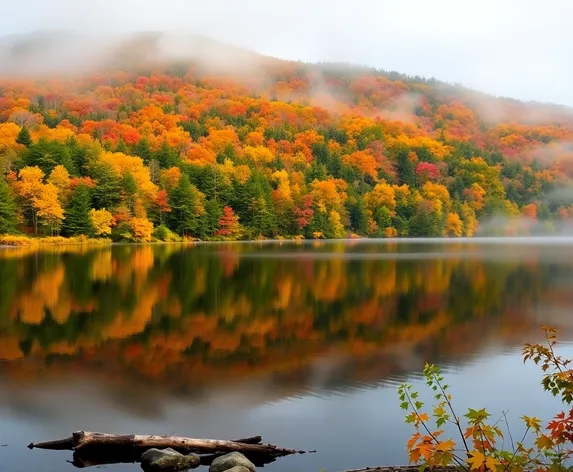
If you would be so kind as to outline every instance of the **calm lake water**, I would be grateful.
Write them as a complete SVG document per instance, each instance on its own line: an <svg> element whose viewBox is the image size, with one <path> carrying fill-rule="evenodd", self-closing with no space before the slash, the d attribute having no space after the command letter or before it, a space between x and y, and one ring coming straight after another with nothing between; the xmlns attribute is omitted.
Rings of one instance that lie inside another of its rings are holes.
<svg viewBox="0 0 573 472"><path fill-rule="evenodd" d="M49 248L38 253L27 248L0 249L0 446L1 471L72 471L71 453L25 449L28 443L66 437L74 430L148 434L161 434L228 439L262 434L263 441L299 449L316 449L318 453L282 458L264 468L270 471L336 471L367 466L406 463L405 443L411 431L398 407L396 387L403 379L418 383L425 360L442 366L458 407L487 407L495 416L507 409L515 437L524 431L518 418L525 413L548 418L560 405L539 387L540 374L535 366L521 363L522 343L541 340L540 326L547 324L557 327L562 341L573 340L573 239L541 239L291 242L180 245L118 246L102 248ZM136 463L104 466L111 471L141 470ZM559 352L573 356L573 348L565 341Z"/></svg>

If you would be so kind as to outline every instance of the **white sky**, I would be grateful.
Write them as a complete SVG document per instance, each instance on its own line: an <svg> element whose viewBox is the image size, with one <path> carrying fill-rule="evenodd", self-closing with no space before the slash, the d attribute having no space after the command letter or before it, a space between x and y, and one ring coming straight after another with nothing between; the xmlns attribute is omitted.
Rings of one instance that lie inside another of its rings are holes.
<svg viewBox="0 0 573 472"><path fill-rule="evenodd" d="M494 94L529 100L549 101L573 106L573 0L231 0L1 0L0 35L50 29L68 29L95 32L104 36L108 33L153 30L197 33L274 56L307 61L344 61L454 82Z"/></svg>

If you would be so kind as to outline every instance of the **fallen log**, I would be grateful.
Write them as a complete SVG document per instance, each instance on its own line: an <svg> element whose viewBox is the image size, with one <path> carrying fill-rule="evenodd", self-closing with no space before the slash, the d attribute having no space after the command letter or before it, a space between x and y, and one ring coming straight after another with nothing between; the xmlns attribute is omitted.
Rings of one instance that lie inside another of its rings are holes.
<svg viewBox="0 0 573 472"><path fill-rule="evenodd" d="M212 453L237 451L247 454L258 454L278 457L295 454L303 454L307 451L282 448L269 444L262 444L259 436L252 438L247 438L241 441L206 439L200 439L167 435L163 436L153 435L123 435L83 431L73 432L71 437L58 440L39 443L32 443L27 447L31 449L65 450L82 451L89 448L105 449L110 448L129 448L133 450L144 450L152 448L164 449L169 447L181 452Z"/></svg>
<svg viewBox="0 0 573 472"><path fill-rule="evenodd" d="M135 463L140 462L142 453L145 449L135 450L129 447L106 447L105 449L99 448L86 448L73 452L73 461L68 461L77 468L85 468L97 466L126 463ZM268 455L252 454L247 454L248 458L258 467L262 467L270 463L274 462L277 458ZM201 465L209 466L214 459L226 453L213 453L211 454L201 455ZM251 444L259 444L263 441L261 436L231 440L237 442Z"/></svg>

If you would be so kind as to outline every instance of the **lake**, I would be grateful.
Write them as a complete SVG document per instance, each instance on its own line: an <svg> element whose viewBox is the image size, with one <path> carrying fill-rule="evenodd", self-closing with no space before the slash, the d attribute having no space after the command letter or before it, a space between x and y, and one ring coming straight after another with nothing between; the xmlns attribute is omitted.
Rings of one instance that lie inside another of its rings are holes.
<svg viewBox="0 0 573 472"><path fill-rule="evenodd" d="M282 458L264 467L270 471L336 471L367 466L408 463L404 446L412 430L404 423L395 389L404 379L420 385L419 375L426 361L441 365L459 409L486 407L497 417L506 409L515 437L524 431L518 417L524 413L549 418L560 405L539 386L541 375L535 366L521 362L522 344L542 340L541 325L558 327L562 354L573 355L569 341L573 340L573 238L523 239L303 241L299 242L210 243L191 245L121 245L99 248L8 248L0 250L0 461L2 471L72 471L72 453L25 449L28 443L62 438L79 429L119 433L162 434L227 439L262 434L264 442L300 449L316 449L317 453ZM111 471L140 471L138 464L105 465Z"/></svg>

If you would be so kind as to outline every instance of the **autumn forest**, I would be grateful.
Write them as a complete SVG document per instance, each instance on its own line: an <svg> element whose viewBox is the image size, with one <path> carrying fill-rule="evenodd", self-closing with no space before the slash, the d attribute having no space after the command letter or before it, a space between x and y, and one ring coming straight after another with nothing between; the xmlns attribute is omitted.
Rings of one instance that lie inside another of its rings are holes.
<svg viewBox="0 0 573 472"><path fill-rule="evenodd" d="M8 75L0 78L0 234L49 235L102 237L117 241L231 240L269 238L302 238L470 236L488 228L486 221L501 221L492 228L498 234L529 234L536 231L555 232L573 216L573 201L567 191L573 177L572 161L573 113L565 108L492 97L444 83L359 67L303 64L256 56L257 67L238 73L209 70L192 61L130 61L87 73L45 77Z"/></svg>

